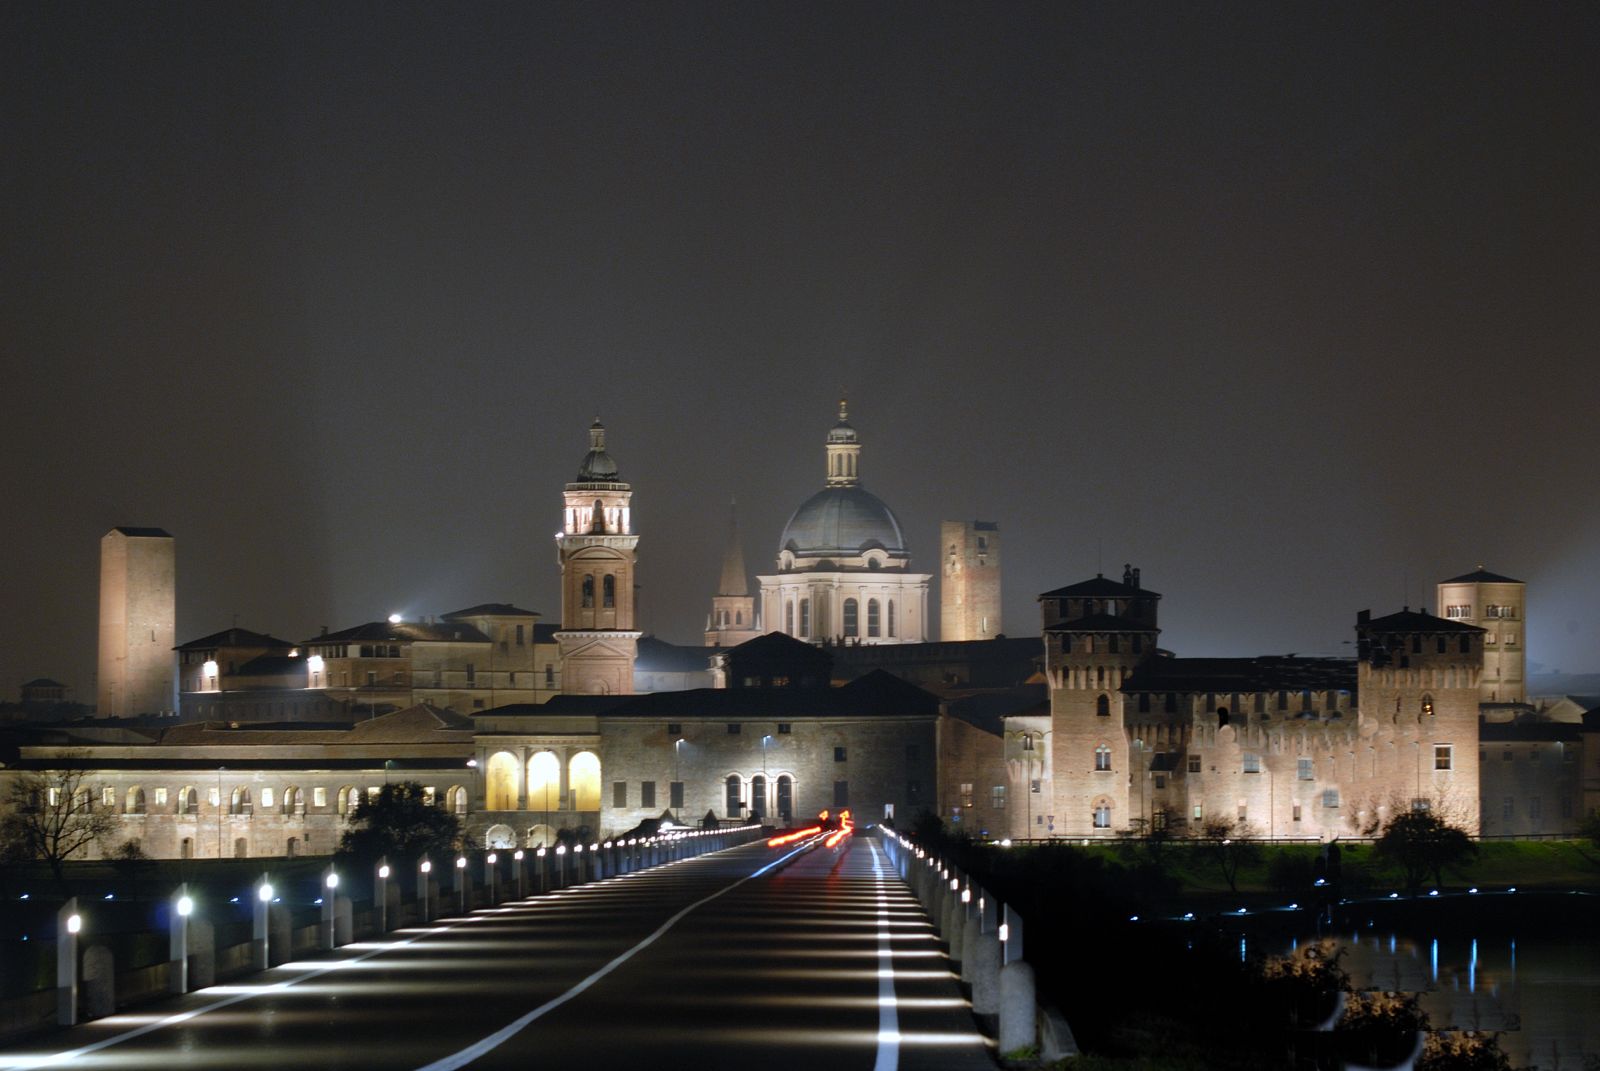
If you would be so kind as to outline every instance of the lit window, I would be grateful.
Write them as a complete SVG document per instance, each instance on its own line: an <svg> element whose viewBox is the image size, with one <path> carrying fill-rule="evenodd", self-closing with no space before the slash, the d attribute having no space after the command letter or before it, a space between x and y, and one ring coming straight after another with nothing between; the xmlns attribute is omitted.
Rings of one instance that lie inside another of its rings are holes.
<svg viewBox="0 0 1600 1071"><path fill-rule="evenodd" d="M1111 825L1111 809L1109 804L1099 803L1093 809L1093 825L1095 829L1109 829Z"/></svg>
<svg viewBox="0 0 1600 1071"><path fill-rule="evenodd" d="M1031 751L1035 750L1035 744L1034 737L1030 734L1022 734L1021 746L1023 751Z"/></svg>
<svg viewBox="0 0 1600 1071"><path fill-rule="evenodd" d="M1006 801L1005 795L1006 791L1005 786L993 786L991 800L993 809L1004 809Z"/></svg>
<svg viewBox="0 0 1600 1071"><path fill-rule="evenodd" d="M1190 754L1187 758L1187 772L1193 774L1197 774L1202 772L1202 756L1199 754Z"/></svg>
<svg viewBox="0 0 1600 1071"><path fill-rule="evenodd" d="M1097 771L1111 771L1111 751L1109 747L1105 745L1099 745L1095 751L1095 760L1094 769Z"/></svg>
<svg viewBox="0 0 1600 1071"><path fill-rule="evenodd" d="M322 808L327 806L327 789L323 786L317 786L312 789L313 799L313 804L315 807ZM427 802L432 803L431 799Z"/></svg>
<svg viewBox="0 0 1600 1071"><path fill-rule="evenodd" d="M974 787L972 783L962 783L960 786L960 792L961 806L965 808L973 807Z"/></svg>
<svg viewBox="0 0 1600 1071"><path fill-rule="evenodd" d="M1434 770L1439 771L1451 771L1453 767L1453 745L1447 744L1434 744Z"/></svg>

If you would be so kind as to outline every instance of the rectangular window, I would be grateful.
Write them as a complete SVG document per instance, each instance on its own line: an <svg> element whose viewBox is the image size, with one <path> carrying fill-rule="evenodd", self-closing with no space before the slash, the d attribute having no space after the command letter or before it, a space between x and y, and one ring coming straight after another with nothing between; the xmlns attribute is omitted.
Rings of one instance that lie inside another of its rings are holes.
<svg viewBox="0 0 1600 1071"><path fill-rule="evenodd" d="M1247 752L1242 754L1242 772L1247 773L1259 773L1261 769L1260 754Z"/></svg>
<svg viewBox="0 0 1600 1071"><path fill-rule="evenodd" d="M684 805L684 783L680 781L670 782L669 793L670 802L669 806L674 809L682 808Z"/></svg>
<svg viewBox="0 0 1600 1071"><path fill-rule="evenodd" d="M844 780L836 780L833 784L833 802L835 807L845 807L849 805L848 781Z"/></svg>
<svg viewBox="0 0 1600 1071"><path fill-rule="evenodd" d="M1300 802L1294 802L1292 805L1292 822L1300 822L1302 819L1302 810Z"/></svg>
<svg viewBox="0 0 1600 1071"><path fill-rule="evenodd" d="M1453 745L1447 744L1434 744L1434 770L1439 771L1451 771L1453 767Z"/></svg>
<svg viewBox="0 0 1600 1071"><path fill-rule="evenodd" d="M1313 758L1303 757L1297 760L1297 774L1298 780L1307 781L1315 780L1314 766L1314 762Z"/></svg>
<svg viewBox="0 0 1600 1071"><path fill-rule="evenodd" d="M1465 619L1471 617L1471 606L1470 605L1452 605L1447 607L1446 612L1446 617L1450 619Z"/></svg>
<svg viewBox="0 0 1600 1071"><path fill-rule="evenodd" d="M960 805L964 808L969 808L973 805L974 791L974 787L972 783L962 783L960 786Z"/></svg>
<svg viewBox="0 0 1600 1071"><path fill-rule="evenodd" d="M1006 791L1005 786L993 786L991 794L991 804L994 809L1004 809L1006 801Z"/></svg>
<svg viewBox="0 0 1600 1071"><path fill-rule="evenodd" d="M1242 800L1238 802L1236 809L1236 819L1241 822L1247 821L1248 817L1248 807L1246 802Z"/></svg>
<svg viewBox="0 0 1600 1071"><path fill-rule="evenodd" d="M554 665L551 663L547 663L544 672L544 677L546 686L553 686L554 680Z"/></svg>
<svg viewBox="0 0 1600 1071"><path fill-rule="evenodd" d="M1192 809L1192 818L1195 822L1199 822L1203 821L1204 815L1204 811L1203 804L1195 803Z"/></svg>
<svg viewBox="0 0 1600 1071"><path fill-rule="evenodd" d="M1326 808L1336 808L1340 806L1339 789L1325 789L1322 796L1323 806Z"/></svg>
<svg viewBox="0 0 1600 1071"><path fill-rule="evenodd" d="M475 670L475 664L469 662L465 668L466 683L469 687L474 686L476 681Z"/></svg>
<svg viewBox="0 0 1600 1071"><path fill-rule="evenodd" d="M613 785L613 797L612 806L615 808L625 808L627 805L627 781L615 781Z"/></svg>
<svg viewBox="0 0 1600 1071"><path fill-rule="evenodd" d="M727 723L727 733L730 735L738 735L741 731L741 727L740 723Z"/></svg>
<svg viewBox="0 0 1600 1071"><path fill-rule="evenodd" d="M1034 794L1038 794L1042 792L1042 785L1040 779L1032 779L1030 783L1030 792Z"/></svg>
<svg viewBox="0 0 1600 1071"><path fill-rule="evenodd" d="M1193 774L1197 774L1202 772L1202 756L1199 754L1190 754L1187 758L1187 772Z"/></svg>
<svg viewBox="0 0 1600 1071"><path fill-rule="evenodd" d="M777 728L777 733L780 735L786 735L791 734L791 723L778 723Z"/></svg>
<svg viewBox="0 0 1600 1071"><path fill-rule="evenodd" d="M520 624L515 627L515 642L517 646L521 646L525 645L525 626Z"/></svg>
<svg viewBox="0 0 1600 1071"><path fill-rule="evenodd" d="M102 788L101 799L102 806L111 807L115 805L115 794L113 789L110 786Z"/></svg>
<svg viewBox="0 0 1600 1071"><path fill-rule="evenodd" d="M1165 789L1166 785L1166 778L1164 774L1156 774L1154 778L1154 787L1157 789Z"/></svg>
<svg viewBox="0 0 1600 1071"><path fill-rule="evenodd" d="M1503 634L1503 644L1508 645L1515 645L1517 641L1515 633L1508 632Z"/></svg>
<svg viewBox="0 0 1600 1071"><path fill-rule="evenodd" d="M323 786L315 786L312 791L313 797L313 804L315 807L322 808L327 806L327 789ZM428 800L429 804L433 801Z"/></svg>
<svg viewBox="0 0 1600 1071"><path fill-rule="evenodd" d="M840 746L833 749L835 762L843 762L847 761L847 748Z"/></svg>
<svg viewBox="0 0 1600 1071"><path fill-rule="evenodd" d="M656 781L642 781L640 791L640 808L654 808L656 804Z"/></svg>
<svg viewBox="0 0 1600 1071"><path fill-rule="evenodd" d="M167 805L168 799L168 791L166 787L157 787L154 791L154 801L156 806L163 806Z"/></svg>
<svg viewBox="0 0 1600 1071"><path fill-rule="evenodd" d="M268 787L262 787L260 794L260 805L265 809L270 809L273 805L273 790Z"/></svg>
<svg viewBox="0 0 1600 1071"><path fill-rule="evenodd" d="M1502 814L1503 820L1510 822L1514 817L1514 797L1504 797Z"/></svg>
<svg viewBox="0 0 1600 1071"><path fill-rule="evenodd" d="M666 730L668 734L676 737L682 734L682 727L681 723L667 723Z"/></svg>

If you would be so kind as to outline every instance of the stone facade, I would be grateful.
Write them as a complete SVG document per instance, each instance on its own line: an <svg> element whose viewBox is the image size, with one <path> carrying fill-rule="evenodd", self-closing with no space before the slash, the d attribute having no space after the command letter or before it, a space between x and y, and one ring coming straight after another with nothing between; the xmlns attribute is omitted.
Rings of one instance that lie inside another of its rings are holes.
<svg viewBox="0 0 1600 1071"><path fill-rule="evenodd" d="M989 640L1002 633L1000 536L998 524L987 521L947 521L941 522L940 544L942 555L940 640L947 641Z"/></svg>
<svg viewBox="0 0 1600 1071"><path fill-rule="evenodd" d="M173 712L177 707L174 658L176 607L174 539L159 528L117 527L108 532L101 540L97 712L100 717L122 717Z"/></svg>
<svg viewBox="0 0 1600 1071"><path fill-rule="evenodd" d="M1066 837L1121 836L1160 828L1183 834L1213 819L1244 822L1259 836L1327 839L1367 832L1400 806L1433 806L1474 832L1479 822L1478 696L1483 664L1483 629L1409 610L1378 619L1357 617L1358 659L1180 659L1157 650L1157 595L1142 587L1136 570L1127 569L1121 583L1101 577L1042 595L1051 708L1046 783L1046 828ZM1014 837L1040 831L1013 810L1008 823ZM1006 734L1025 731L1022 720Z"/></svg>

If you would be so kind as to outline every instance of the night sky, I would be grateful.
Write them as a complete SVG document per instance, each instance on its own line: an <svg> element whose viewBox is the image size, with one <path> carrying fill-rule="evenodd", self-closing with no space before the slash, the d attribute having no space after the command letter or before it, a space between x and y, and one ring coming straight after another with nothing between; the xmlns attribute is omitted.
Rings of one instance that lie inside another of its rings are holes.
<svg viewBox="0 0 1600 1071"><path fill-rule="evenodd" d="M729 497L737 494L751 573L769 569L788 513L823 482L823 439L843 390L863 440L862 483L896 508L920 569L936 573L941 518L994 519L1002 525L1007 632L1037 633L1036 593L1133 562L1163 599L1163 644L1183 654L1346 653L1356 611L1433 603L1433 582L1483 564L1529 582L1529 659L1567 672L1600 669L1600 497L1596 493L1595 355L1600 322L1600 8L1575 4L317 4L7 4L0 8L0 352L5 375L0 697L35 675L59 678L93 702L99 538L113 524L164 526L178 538L180 642L236 623L293 640L398 612L415 615L504 600L559 617L553 532L597 414L636 497L643 627L675 642L698 642L719 570Z"/></svg>

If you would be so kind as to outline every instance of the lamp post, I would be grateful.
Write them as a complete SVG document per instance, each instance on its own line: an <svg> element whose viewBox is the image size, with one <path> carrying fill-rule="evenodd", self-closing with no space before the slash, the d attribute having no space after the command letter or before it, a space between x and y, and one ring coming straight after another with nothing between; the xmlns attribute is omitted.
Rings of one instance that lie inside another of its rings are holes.
<svg viewBox="0 0 1600 1071"><path fill-rule="evenodd" d="M187 943L188 921L195 905L188 893L187 883L180 883L173 899L169 932L169 955L168 988L170 993L183 994L188 992L188 960Z"/></svg>
<svg viewBox="0 0 1600 1071"><path fill-rule="evenodd" d="M513 854L513 861L516 880L517 898L520 900L525 898L525 852L521 849L516 849Z"/></svg>
<svg viewBox="0 0 1600 1071"><path fill-rule="evenodd" d="M264 873L256 888L256 896L253 905L253 939L254 959L258 969L265 970L269 967L269 909L275 892L268 876Z"/></svg>
<svg viewBox="0 0 1600 1071"><path fill-rule="evenodd" d="M680 737L675 741L674 750L674 784L681 786L681 748L686 738ZM674 811L674 821L679 821L681 817ZM671 791L669 787L669 803ZM683 806L680 801L679 807Z"/></svg>
<svg viewBox="0 0 1600 1071"><path fill-rule="evenodd" d="M392 872L385 855L379 858L376 870L375 893L375 904L378 934L382 935L387 932L387 896L388 880Z"/></svg>
<svg viewBox="0 0 1600 1071"><path fill-rule="evenodd" d="M762 757L763 765L762 788L762 796L760 802L760 812L757 816L764 822L767 809L767 798L769 791L769 784L767 754L768 742L772 738L770 733L762 736Z"/></svg>
<svg viewBox="0 0 1600 1071"><path fill-rule="evenodd" d="M336 918L337 892L339 885L339 875L331 865L323 870L323 891L320 918L320 945L324 951L336 948Z"/></svg>
<svg viewBox="0 0 1600 1071"><path fill-rule="evenodd" d="M419 923L425 924L431 921L430 904L430 891L432 862L425 854L419 861L418 865L417 886L417 896L419 908Z"/></svg>

